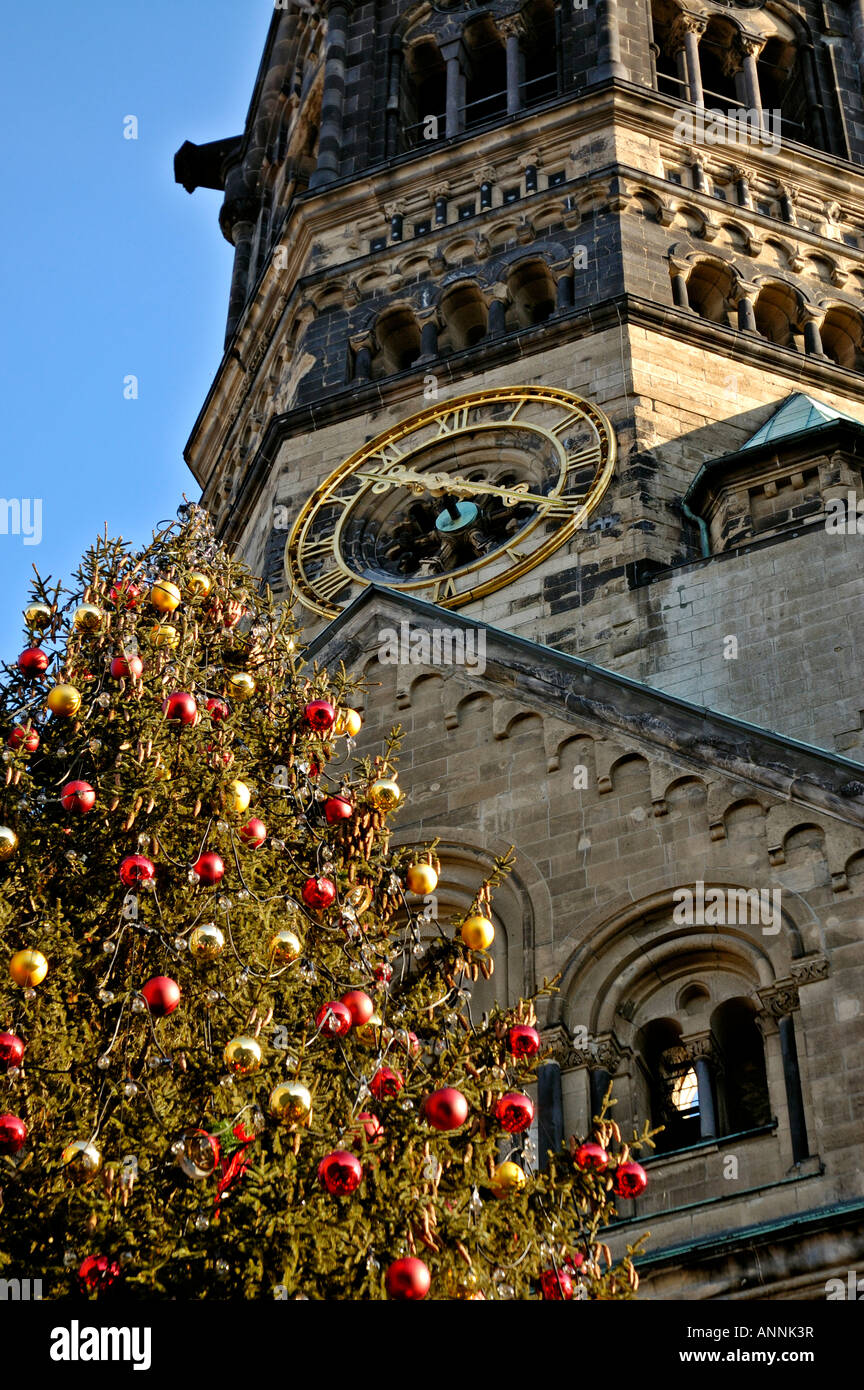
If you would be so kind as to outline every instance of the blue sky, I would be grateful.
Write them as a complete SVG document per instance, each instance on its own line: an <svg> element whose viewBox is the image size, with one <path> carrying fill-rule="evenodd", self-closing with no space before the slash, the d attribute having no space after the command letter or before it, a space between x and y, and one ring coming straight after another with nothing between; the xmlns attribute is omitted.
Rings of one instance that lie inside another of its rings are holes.
<svg viewBox="0 0 864 1390"><path fill-rule="evenodd" d="M13 661L22 644L22 618L33 563L44 574L66 577L101 527L140 543L160 519L172 517L183 493L199 495L181 453L221 355L233 253L217 227L221 193L199 189L191 198L173 179L173 155L186 138L199 143L241 132L273 9L267 0L148 0L143 6L115 0L68 0L63 6L10 5L5 8L0 108L5 147L0 378L3 429L0 498L42 498L42 539L38 545L0 530L0 653ZM124 377L138 376L139 399L124 400ZM124 117L138 119L138 140L124 140Z"/></svg>

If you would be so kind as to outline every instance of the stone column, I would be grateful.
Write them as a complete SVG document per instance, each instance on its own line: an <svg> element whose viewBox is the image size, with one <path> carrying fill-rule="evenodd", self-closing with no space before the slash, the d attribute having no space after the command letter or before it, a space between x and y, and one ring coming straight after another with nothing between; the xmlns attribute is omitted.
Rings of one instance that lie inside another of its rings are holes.
<svg viewBox="0 0 864 1390"><path fill-rule="evenodd" d="M751 173L746 168L739 166L734 168L732 172L736 187L736 193L739 205L752 210L753 205L752 195L750 189Z"/></svg>
<svg viewBox="0 0 864 1390"><path fill-rule="evenodd" d="M550 1150L556 1152L560 1150L564 1135L563 1103L561 1069L558 1061L550 1060L541 1065L538 1072L537 1098L538 1106L538 1161L541 1169L545 1169L548 1165L547 1155Z"/></svg>
<svg viewBox="0 0 864 1390"><path fill-rule="evenodd" d="M343 118L348 20L353 0L329 0L327 7L327 44L317 165L310 178L309 188L315 188L332 181L338 177L341 159L343 138Z"/></svg>
<svg viewBox="0 0 864 1390"><path fill-rule="evenodd" d="M418 362L432 361L438 354L438 336L439 328L437 320L437 311L433 309L420 314L421 330L421 350Z"/></svg>
<svg viewBox="0 0 864 1390"><path fill-rule="evenodd" d="M683 36L684 59L688 98L691 103L700 107L705 106L699 52L699 40L706 27L706 21L700 17L686 15L682 18L681 25Z"/></svg>
<svg viewBox="0 0 864 1390"><path fill-rule="evenodd" d="M820 329L825 317L825 312L810 306L805 306L802 313L804 332L804 344L807 355L826 357L822 341Z"/></svg>
<svg viewBox="0 0 864 1390"><path fill-rule="evenodd" d="M739 282L737 287L739 296L737 304L738 331L758 333L755 316L754 302L759 288L754 284Z"/></svg>
<svg viewBox="0 0 864 1390"><path fill-rule="evenodd" d="M441 52L446 64L446 108L445 131L447 140L453 138L464 130L465 106L465 78L464 73L465 53L461 36L441 44Z"/></svg>
<svg viewBox="0 0 864 1390"><path fill-rule="evenodd" d="M489 307L487 336L492 337L499 336L505 332L506 300L506 290L501 286L497 291L493 289Z"/></svg>
<svg viewBox="0 0 864 1390"><path fill-rule="evenodd" d="M688 262L671 259L670 263L672 283L673 303L679 308L690 309L687 285L687 277L690 267Z"/></svg>
<svg viewBox="0 0 864 1390"><path fill-rule="evenodd" d="M598 30L598 61L591 73L593 80L598 82L617 78L626 80L627 74L621 59L621 51L618 13L616 0L602 0L599 7Z"/></svg>
<svg viewBox="0 0 864 1390"><path fill-rule="evenodd" d="M569 1066L565 1065L562 1076L562 1101L564 1134L567 1139L573 1134L582 1140L588 1136L591 1128L593 1112L590 1099L590 1075L587 1065Z"/></svg>
<svg viewBox="0 0 864 1390"><path fill-rule="evenodd" d="M506 50L507 98L507 112L511 115L517 113L523 106L522 84L524 80L524 57L521 46L521 40L525 32L525 23L521 16L516 14L498 20L498 30L505 39Z"/></svg>
<svg viewBox="0 0 864 1390"><path fill-rule="evenodd" d="M800 1077L793 1015L799 1005L798 989L792 981L774 985L757 991L764 1006L764 1012L756 1018L766 1044L766 1054L771 1035L776 1026L775 1037L779 1043L780 1056L793 1165L801 1162L810 1155Z"/></svg>
<svg viewBox="0 0 864 1390"><path fill-rule="evenodd" d="M763 46L763 40L749 37L741 39L742 65L744 100L747 108L762 112L762 105L757 68L757 58Z"/></svg>
<svg viewBox="0 0 864 1390"><path fill-rule="evenodd" d="M360 337L353 339L351 345L354 352L354 380L358 382L364 382L371 379L372 371L372 350L370 337L367 333Z"/></svg>
<svg viewBox="0 0 864 1390"><path fill-rule="evenodd" d="M434 222L436 226L446 225L448 214L448 201L450 193L450 186L447 181L433 186L432 192L434 199Z"/></svg>
<svg viewBox="0 0 864 1390"><path fill-rule="evenodd" d="M556 291L556 314L563 314L573 307L574 301L574 276L570 274L561 274L557 280Z"/></svg>
<svg viewBox="0 0 864 1390"><path fill-rule="evenodd" d="M388 157L394 156L398 151L400 111L400 97L402 66L403 58L401 36L392 34L390 44L390 67L386 116L385 148Z"/></svg>
<svg viewBox="0 0 864 1390"><path fill-rule="evenodd" d="M697 1078L700 1122L700 1139L705 1140L717 1137L717 1126L715 1104L714 1085L711 1062L708 1057L703 1055L696 1058L694 1064Z"/></svg>
<svg viewBox="0 0 864 1390"><path fill-rule="evenodd" d="M390 227L390 238L392 243L400 243L403 239L405 203L401 200L385 205L385 214L389 221Z"/></svg>
<svg viewBox="0 0 864 1390"><path fill-rule="evenodd" d="M253 243L258 212L258 204L252 197L241 196L226 201L220 213L220 223L223 231L233 243L235 251L229 299L229 304L225 343L232 338L246 305L249 288Z"/></svg>
<svg viewBox="0 0 864 1390"><path fill-rule="evenodd" d="M797 201L798 191L797 187L787 185L783 185L780 190L780 206L783 219L789 223L794 225L796 220L795 213L795 202Z"/></svg>

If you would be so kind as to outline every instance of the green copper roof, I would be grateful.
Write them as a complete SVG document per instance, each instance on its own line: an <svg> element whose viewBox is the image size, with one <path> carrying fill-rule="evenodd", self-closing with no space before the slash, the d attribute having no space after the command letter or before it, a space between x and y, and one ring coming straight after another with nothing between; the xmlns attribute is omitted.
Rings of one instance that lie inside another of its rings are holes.
<svg viewBox="0 0 864 1390"><path fill-rule="evenodd" d="M835 420L850 420L858 424L864 423L845 413L837 410L803 393L792 393L779 408L753 436L743 445L742 449L759 446L775 439L823 426Z"/></svg>

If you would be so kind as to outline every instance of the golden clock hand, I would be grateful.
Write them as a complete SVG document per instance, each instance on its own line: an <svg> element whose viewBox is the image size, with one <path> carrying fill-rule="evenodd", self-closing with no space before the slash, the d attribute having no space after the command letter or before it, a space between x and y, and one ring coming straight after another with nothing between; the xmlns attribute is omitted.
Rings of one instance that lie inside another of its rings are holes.
<svg viewBox="0 0 864 1390"><path fill-rule="evenodd" d="M572 499L560 498L557 494L543 495L520 490L521 485L507 488L485 483L475 482L445 473L424 473L414 470L394 466L383 473L374 471L366 472L358 471L357 476L365 481L373 483L372 492L385 492L391 486L400 484L434 493L446 491L462 496L498 496L511 506L526 502L542 508L546 514L567 516L582 502L584 494Z"/></svg>

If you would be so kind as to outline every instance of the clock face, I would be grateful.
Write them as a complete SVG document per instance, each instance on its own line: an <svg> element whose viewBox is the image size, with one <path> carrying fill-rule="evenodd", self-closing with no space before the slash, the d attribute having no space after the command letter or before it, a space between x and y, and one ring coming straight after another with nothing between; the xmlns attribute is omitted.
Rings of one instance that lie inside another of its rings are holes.
<svg viewBox="0 0 864 1390"><path fill-rule="evenodd" d="M453 609L487 594L528 572L571 538L603 497L614 470L615 442L611 424L597 407L565 391L542 387L502 387L443 401L409 418L363 446L318 487L301 510L286 544L285 569L294 595L311 610L331 618L369 582L400 590Z"/></svg>

